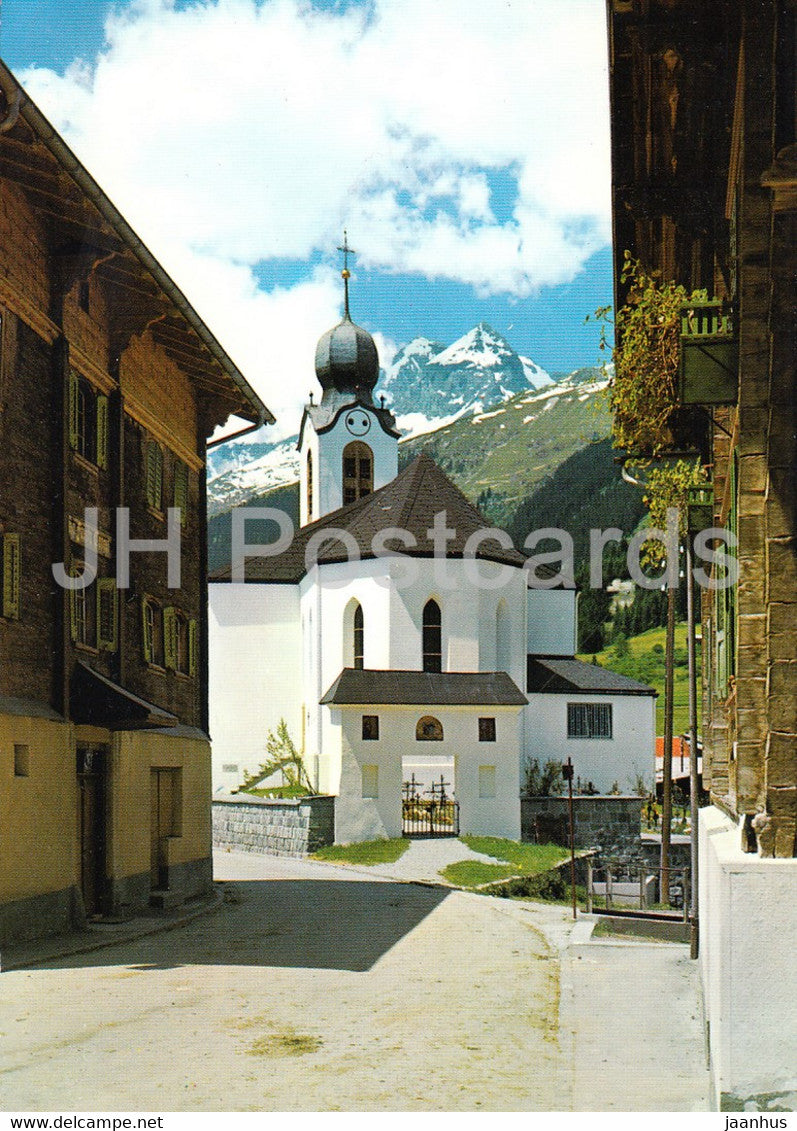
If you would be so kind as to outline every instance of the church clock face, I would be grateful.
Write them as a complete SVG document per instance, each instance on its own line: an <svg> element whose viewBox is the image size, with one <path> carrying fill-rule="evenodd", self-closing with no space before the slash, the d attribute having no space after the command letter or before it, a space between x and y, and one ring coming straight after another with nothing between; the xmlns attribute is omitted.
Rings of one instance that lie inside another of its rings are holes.
<svg viewBox="0 0 797 1131"><path fill-rule="evenodd" d="M345 426L348 432L353 436L358 438L363 437L370 431L371 425L371 418L369 414L359 409L355 409L346 413L345 418Z"/></svg>

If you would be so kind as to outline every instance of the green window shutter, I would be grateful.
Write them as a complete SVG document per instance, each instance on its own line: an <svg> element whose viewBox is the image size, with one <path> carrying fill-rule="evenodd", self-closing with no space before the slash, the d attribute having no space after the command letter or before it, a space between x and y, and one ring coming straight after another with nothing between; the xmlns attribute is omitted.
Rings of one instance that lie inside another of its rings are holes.
<svg viewBox="0 0 797 1131"><path fill-rule="evenodd" d="M103 395L98 395L96 403L96 412L97 434L96 438L97 454L97 465L104 470L108 468L108 445L109 437L108 433L109 409L108 398Z"/></svg>
<svg viewBox="0 0 797 1131"><path fill-rule="evenodd" d="M193 677L197 677L199 662L199 627L197 619L191 619L188 626L189 636L189 675Z"/></svg>
<svg viewBox="0 0 797 1131"><path fill-rule="evenodd" d="M173 506L180 509L180 519L181 525L185 525L187 516L186 511L188 500L188 468L183 462L178 460L174 466L174 495Z"/></svg>
<svg viewBox="0 0 797 1131"><path fill-rule="evenodd" d="M146 485L147 503L156 510L162 510L163 453L159 445L155 441L150 441L147 446Z"/></svg>
<svg viewBox="0 0 797 1131"><path fill-rule="evenodd" d="M74 450L78 450L79 438L79 431L78 420L79 412L78 408L79 402L79 380L78 375L74 371L70 370L68 380L68 406L69 446Z"/></svg>
<svg viewBox="0 0 797 1131"><path fill-rule="evenodd" d="M154 647L151 616L151 603L145 598L142 602L142 636L144 659L146 663L153 664Z"/></svg>
<svg viewBox="0 0 797 1131"><path fill-rule="evenodd" d="M166 607L163 612L164 622L164 655L166 668L177 669L178 645L177 635L178 629L177 610L173 607Z"/></svg>
<svg viewBox="0 0 797 1131"><path fill-rule="evenodd" d="M100 578L97 584L97 642L100 650L115 651L118 645L118 607L116 583L114 578Z"/></svg>
<svg viewBox="0 0 797 1131"><path fill-rule="evenodd" d="M20 541L19 534L3 534L2 540L3 591L2 598L2 615L9 619L19 619L20 611Z"/></svg>
<svg viewBox="0 0 797 1131"><path fill-rule="evenodd" d="M78 620L77 595L75 590L69 590L67 594L69 609L70 631L70 637L73 643L77 641L78 637Z"/></svg>

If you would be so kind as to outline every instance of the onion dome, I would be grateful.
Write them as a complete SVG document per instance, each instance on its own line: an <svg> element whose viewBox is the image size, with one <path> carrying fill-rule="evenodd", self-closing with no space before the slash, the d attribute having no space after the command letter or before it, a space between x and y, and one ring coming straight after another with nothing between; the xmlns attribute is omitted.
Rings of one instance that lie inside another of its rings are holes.
<svg viewBox="0 0 797 1131"><path fill-rule="evenodd" d="M336 390L343 393L353 392L370 399L379 377L379 360L376 345L371 335L351 320L349 309L349 284L350 272L345 265L343 271L345 303L344 318L340 323L322 335L316 347L315 366L317 376L323 390ZM346 263L348 255L353 253L344 237L343 251Z"/></svg>

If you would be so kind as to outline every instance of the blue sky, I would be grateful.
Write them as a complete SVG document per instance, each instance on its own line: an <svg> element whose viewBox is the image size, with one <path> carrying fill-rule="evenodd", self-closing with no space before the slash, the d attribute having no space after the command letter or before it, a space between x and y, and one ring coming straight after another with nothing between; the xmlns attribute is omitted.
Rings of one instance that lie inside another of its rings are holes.
<svg viewBox="0 0 797 1131"><path fill-rule="evenodd" d="M584 317L611 300L608 133L603 5L595 0L489 0L236 0L2 0L0 54L194 303L233 357L277 412L294 413L312 383L312 351L318 335L337 318L340 301L338 244L345 225L355 249L352 314L375 334L385 364L394 349L420 334L447 344L484 319L521 351L552 373L599 361L597 328Z"/></svg>

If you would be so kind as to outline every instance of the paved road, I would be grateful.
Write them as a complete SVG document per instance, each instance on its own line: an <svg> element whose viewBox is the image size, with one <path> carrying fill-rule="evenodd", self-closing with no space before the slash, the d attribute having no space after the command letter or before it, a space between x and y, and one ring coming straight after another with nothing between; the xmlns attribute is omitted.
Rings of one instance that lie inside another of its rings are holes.
<svg viewBox="0 0 797 1131"><path fill-rule="evenodd" d="M657 1110L706 1109L704 1072L689 1072L671 1093L672 1070L694 1062L701 1029L694 1015L694 969L679 947L579 943L563 910L392 881L361 870L222 853L216 875L229 880L222 908L176 930L0 976L0 1104L4 1110L266 1110L270 1111L393 1110ZM675 988L687 1006L686 1019L666 1041L648 1024L658 1072L646 1092L638 1087L639 1047L626 1030L633 993L658 1002ZM619 996L603 981L607 969L611 981L626 988Z"/></svg>

